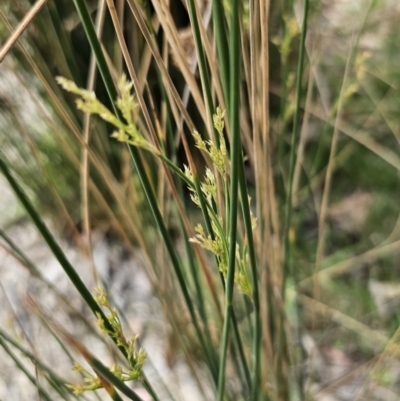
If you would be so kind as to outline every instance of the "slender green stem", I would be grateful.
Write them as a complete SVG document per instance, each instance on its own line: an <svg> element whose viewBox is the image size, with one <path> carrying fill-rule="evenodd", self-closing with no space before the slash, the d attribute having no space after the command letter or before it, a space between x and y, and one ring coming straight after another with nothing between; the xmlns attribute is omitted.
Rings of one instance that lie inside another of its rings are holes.
<svg viewBox="0 0 400 401"><path fill-rule="evenodd" d="M252 226L250 208L248 200L248 194L243 161L242 155L240 151L239 170L239 183L246 234L248 243L248 252L250 261L250 265L252 273L253 297L254 307L254 326L253 347L254 371L252 400L258 401L259 396L261 381L261 342L262 330L261 321L260 300L258 284L258 277L256 256L253 238Z"/></svg>
<svg viewBox="0 0 400 401"><path fill-rule="evenodd" d="M119 390L131 400L134 401L142 401L144 400L135 393L135 392L116 376L105 366L97 359L92 356L88 362L91 366L96 372L98 374L103 377L116 388Z"/></svg>
<svg viewBox="0 0 400 401"><path fill-rule="evenodd" d="M231 100L229 110L229 117L231 132L231 192L230 196L229 243L229 256L228 269L225 294L225 311L224 322L221 345L221 356L218 386L218 401L223 401L225 385L225 371L229 338L231 317L233 309L232 303L235 271L237 224L238 190L238 186L240 170L239 166L240 158L240 124L239 119L240 97L240 37L239 14L239 0L232 0L231 7L230 56L230 94Z"/></svg>
<svg viewBox="0 0 400 401"><path fill-rule="evenodd" d="M13 177L4 161L0 155L0 169L14 191L17 197L21 202L30 216L42 236L66 273L80 294L95 316L100 315L104 321L106 329L113 333L113 328L109 323L105 315L83 282L74 268L69 261L38 213L25 193ZM125 353L124 349L120 347L121 351Z"/></svg>
<svg viewBox="0 0 400 401"><path fill-rule="evenodd" d="M18 257L22 259L27 268L30 272L32 274L43 279L41 272L38 269L31 261L5 232L5 231L0 228L0 237L8 244L11 249ZM50 284L46 281L45 280L46 284Z"/></svg>
<svg viewBox="0 0 400 401"><path fill-rule="evenodd" d="M225 26L225 22L223 10L223 5L221 0L213 0L212 5L213 9L212 10L214 26L218 55L218 59L220 68L221 76L221 80L225 99L227 107L229 107L229 102L230 98L229 93L229 50L228 46Z"/></svg>
<svg viewBox="0 0 400 401"><path fill-rule="evenodd" d="M31 202L23 190L19 186L11 174L4 160L0 156L0 169L14 191L18 198L24 206L37 228L45 240L62 267L84 300L96 317L100 316L104 323L106 330L112 333L114 331L107 318L75 270L66 257L64 253L43 221L33 206ZM127 360L129 360L128 356L124 347L117 344L116 336L110 336Z"/></svg>
<svg viewBox="0 0 400 401"><path fill-rule="evenodd" d="M205 198L201 190L199 181L197 175L194 179L194 185L200 201L200 206L202 210L208 234L209 234L212 240L215 240L215 237L214 229L218 230L220 235L219 236L222 240L225 251L229 253L228 244L226 240L225 234L214 209ZM235 313L232 310L231 317L231 321L234 331L234 336L239 355L242 365L248 387L250 388L251 384L250 372L248 367L241 338ZM219 272L220 282L225 293L226 290L225 280L223 274ZM211 218L216 228L213 229ZM216 260L217 264L218 266L218 260Z"/></svg>
<svg viewBox="0 0 400 401"><path fill-rule="evenodd" d="M104 82L113 82L112 77L107 65L99 40L98 40L94 26L84 0L73 0L88 40L91 48L96 59L97 65ZM115 104L115 100L117 97L117 91L114 84L110 85L105 84L106 88L109 97L112 101L112 105L115 113L118 115L120 114L118 109Z"/></svg>
<svg viewBox="0 0 400 401"><path fill-rule="evenodd" d="M180 168L163 154L159 153L158 156L164 163L169 166L174 173L175 173L185 182L192 188L195 189L195 185L194 184L184 173Z"/></svg>
<svg viewBox="0 0 400 401"><path fill-rule="evenodd" d="M195 256L191 244L190 245L188 234L182 218L180 218L180 223L188 259L189 266L195 289L198 302L197 301L200 316L203 322L207 344L214 360L217 364L217 359L212 341L209 322L205 305L205 300L202 282L198 267L195 262ZM176 162L177 158L172 129L171 124L167 124L171 129L168 129L168 139L170 143L170 149L172 154L171 158L173 161L162 155L159 156L164 161L169 160L165 163L170 166L173 171L177 172L179 177L184 177L184 182L189 181L189 184L192 184L188 177L176 166ZM182 180L177 180L177 188L181 199L184 199ZM219 312L220 310L219 304L217 308Z"/></svg>
<svg viewBox="0 0 400 401"><path fill-rule="evenodd" d="M0 346L2 346L5 351L14 361L18 367L20 371L22 371L27 377L32 384L36 387L37 387L39 393L41 397L47 401L52 401L52 399L49 395L29 372L21 362L11 350L2 338L0 336Z"/></svg>
<svg viewBox="0 0 400 401"><path fill-rule="evenodd" d="M231 322L233 329L235 342L236 342L235 346L236 345L242 365L243 370L247 386L250 390L251 386L251 377L250 372L246 358L244 350L243 344L240 333L238 323L235 312L232 308L231 317Z"/></svg>
<svg viewBox="0 0 400 401"><path fill-rule="evenodd" d="M68 396L70 392L66 386L65 381L54 372L47 366L37 359L37 356L32 353L26 349L22 346L5 332L0 328L0 337L1 337L16 348L25 356L31 360L33 364L39 368L42 372L50 384L57 392L63 399L68 400L69 398Z"/></svg>
<svg viewBox="0 0 400 401"><path fill-rule="evenodd" d="M198 266L195 265L195 256L192 249L186 229L181 218L181 225L186 249L188 257L188 261L194 284L196 292L198 299L199 309L199 313L203 321L206 337L210 350L213 354L213 357L215 357L213 348L211 340L211 335L206 311L204 298L203 289L199 272ZM183 194L181 182L179 182L178 186L180 194L183 199Z"/></svg>
<svg viewBox="0 0 400 401"><path fill-rule="evenodd" d="M208 355L206 343L198 322L194 306L189 294L183 275L181 266L172 241L158 206L157 200L146 172L138 150L134 147L128 146L131 156L153 215L171 259L172 264L186 304L188 308L195 330L201 345L206 355ZM85 3L83 0L73 0L77 9L90 44L98 65L99 71L103 79L104 83L115 113L120 120L124 121L120 111L116 105L117 91L109 70L92 22ZM216 380L215 374L211 371L215 380ZM210 369L214 365L210 362Z"/></svg>
<svg viewBox="0 0 400 401"><path fill-rule="evenodd" d="M300 111L300 107L302 92L302 80L304 64L305 46L305 42L307 30L307 23L309 0L304 0L303 13L303 21L301 35L299 57L297 71L296 96L291 145L288 188L286 202L286 215L284 239L285 253L284 279L283 282L282 291L284 295L284 292L286 279L289 272L289 254L288 249L290 245L289 240L289 232L291 223L292 211L292 201L293 181L296 158L296 147L299 129Z"/></svg>
<svg viewBox="0 0 400 401"><path fill-rule="evenodd" d="M189 9L189 13L195 41L197 54L199 63L199 67L203 92L204 92L208 111L208 115L210 119L210 126L213 132L215 144L219 147L220 143L219 136L217 132L213 126L213 122L212 118L214 111L214 107L212 98L211 87L211 83L209 77L208 69L204 51L201 39L201 35L196 11L195 0L188 0Z"/></svg>
<svg viewBox="0 0 400 401"><path fill-rule="evenodd" d="M189 294L184 278L178 257L176 251L164 222L154 194L137 149L132 147L129 147L133 162L138 173L139 178L142 184L143 188L157 225L160 231L164 242L171 259L173 267L190 314L197 335L201 345L207 356L209 356L209 354L204 337L197 320L194 306ZM211 360L210 363L211 372L214 373L212 368L213 364Z"/></svg>
<svg viewBox="0 0 400 401"><path fill-rule="evenodd" d="M17 349L25 356L31 360L41 371L47 374L49 379L52 378L52 383L60 389L62 393L66 392L67 394L69 391L66 387L63 379L56 374L53 370L39 360L38 360L36 355L31 352L21 345L10 336L4 331L0 327L0 338L2 338L6 341L12 345ZM55 389L61 395L59 390Z"/></svg>
<svg viewBox="0 0 400 401"><path fill-rule="evenodd" d="M286 281L291 269L291 251L290 247L293 246L290 242L289 233L291 225L292 215L292 202L293 182L297 153L296 151L300 117L300 106L302 94L302 81L304 64L305 48L305 42L307 31L307 21L309 0L304 0L303 11L303 19L300 43L298 64L297 69L296 95L291 143L288 186L286 202L286 210L284 234L284 262L283 281L281 290L283 299L285 295ZM279 314L280 324L280 332L283 336L279 340L277 362L278 393L281 398L287 397L289 393L287 377L283 372L283 358L287 356L287 340L285 336L283 323L284 319L283 312Z"/></svg>
<svg viewBox="0 0 400 401"><path fill-rule="evenodd" d="M114 387L113 386L110 390L109 394L113 401L124 401L117 391L116 391Z"/></svg>

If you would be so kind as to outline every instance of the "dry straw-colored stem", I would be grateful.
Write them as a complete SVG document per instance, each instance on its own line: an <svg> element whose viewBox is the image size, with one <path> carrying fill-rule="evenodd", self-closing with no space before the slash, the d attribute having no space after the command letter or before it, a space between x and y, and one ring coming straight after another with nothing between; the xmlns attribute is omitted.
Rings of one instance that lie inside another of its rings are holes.
<svg viewBox="0 0 400 401"><path fill-rule="evenodd" d="M83 224L83 230L86 242L87 249L92 269L94 282L97 283L98 277L95 265L93 260L91 239L89 205L89 194L88 185L90 164L89 161L89 148L91 125L91 115L87 112L84 117L84 127L83 131L84 141L82 148L81 177L81 209ZM91 53L87 86L87 91L94 91L96 79L96 73L97 71L95 57ZM100 36L103 29L106 8L104 0L99 0L99 11L96 20L96 33Z"/></svg>
<svg viewBox="0 0 400 401"><path fill-rule="evenodd" d="M38 0L34 5L29 11L24 18L20 23L17 28L12 34L7 41L3 47L0 52L0 64L16 42L25 30L42 7L46 4L47 0Z"/></svg>
<svg viewBox="0 0 400 401"><path fill-rule="evenodd" d="M340 122L344 111L345 96L345 92L347 88L348 81L347 81L350 70L353 49L351 48L346 65L341 89L338 104L337 116L335 122L333 135L331 143L329 159L326 171L324 188L322 198L320 210L318 230L319 234L318 237L315 268L314 279L314 298L319 301L320 295L320 289L318 279L318 274L321 269L325 251L325 223L327 215L333 172L334 159L336 154L340 130L339 129Z"/></svg>

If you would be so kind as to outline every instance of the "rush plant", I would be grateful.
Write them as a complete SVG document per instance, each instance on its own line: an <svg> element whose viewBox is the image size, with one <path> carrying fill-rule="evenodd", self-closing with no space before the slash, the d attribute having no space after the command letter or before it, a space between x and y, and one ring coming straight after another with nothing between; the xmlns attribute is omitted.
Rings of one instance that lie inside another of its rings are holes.
<svg viewBox="0 0 400 401"><path fill-rule="evenodd" d="M277 4L262 0L200 1L137 0L59 1L38 2L29 13L21 14L29 1L7 2L9 15L0 6L1 35L11 37L1 54L36 75L41 101L34 101L46 126L46 134L27 132L12 105L0 103L8 124L24 135L24 142L9 134L0 152L0 171L81 298L83 311L76 311L75 304L47 279L6 231L0 230L3 247L54 294L63 309L71 310L90 336L108 352L104 359L78 338L74 327L66 327L37 299L30 299L26 306L58 342L82 380L68 384L52 365L40 358L0 324L0 345L37 389L42 400L103 399L103 395L114 400L181 400L181 395L167 379L151 375L151 351L141 344L140 333L130 334L124 309L117 307L107 279L98 271L93 255L92 229L107 226L112 237L136 258L147 277L170 334L171 353L185 365L204 399L217 400L285 401L309 399L302 344L304 327L318 328L324 297L320 280L354 260L353 252L338 264L326 254L328 209L333 173L341 160L348 160L357 143L372 151L378 158L400 170L399 158L369 137L355 133L344 124L346 107L364 83L368 56L357 57L360 39L374 5L372 1L348 52L344 76L326 111L313 101L316 91L324 102L323 90L317 84L317 57L309 27L309 0ZM89 285L79 274L50 228L49 220L69 233L92 267L92 281ZM311 246L301 228L312 206L318 211L318 234ZM314 118L322 132L334 131L328 142L325 134L307 147L309 120ZM32 25L25 38L21 26L12 34L15 19ZM26 367L26 360L17 356L14 350L35 362L36 378ZM343 318L339 323L354 332L357 325ZM353 143L339 143L339 133L345 132ZM14 73L23 84L23 74L17 68ZM339 248L332 258L342 255ZM312 311L310 319L303 310Z"/></svg>

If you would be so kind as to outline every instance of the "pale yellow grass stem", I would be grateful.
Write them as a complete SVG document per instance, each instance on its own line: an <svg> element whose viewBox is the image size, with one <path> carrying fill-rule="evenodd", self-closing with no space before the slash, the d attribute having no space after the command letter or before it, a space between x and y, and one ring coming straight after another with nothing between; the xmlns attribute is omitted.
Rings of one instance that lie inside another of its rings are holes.
<svg viewBox="0 0 400 401"><path fill-rule="evenodd" d="M17 41L34 18L43 6L46 4L47 0L38 0L31 8L20 23L15 31L11 35L5 44L0 51L0 64Z"/></svg>

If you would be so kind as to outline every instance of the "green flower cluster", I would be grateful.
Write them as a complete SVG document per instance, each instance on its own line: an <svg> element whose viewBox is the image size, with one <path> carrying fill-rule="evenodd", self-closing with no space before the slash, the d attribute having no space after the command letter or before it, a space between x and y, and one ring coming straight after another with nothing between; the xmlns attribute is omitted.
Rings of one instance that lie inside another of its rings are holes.
<svg viewBox="0 0 400 401"><path fill-rule="evenodd" d="M121 121L118 117L99 101L94 93L78 87L75 83L62 77L57 77L57 82L67 91L79 96L76 102L78 109L86 113L97 115L105 121L117 128L111 136L121 142L125 142L129 144L149 151L153 153L158 153L157 149L150 143L146 140L137 128L133 120L133 110L137 107L137 103L132 93L132 82L128 81L124 74L118 82L119 97L116 101L116 105L120 111L125 121Z"/></svg>
<svg viewBox="0 0 400 401"><path fill-rule="evenodd" d="M204 180L200 185L200 189L206 200L208 205L207 212L211 222L213 235L206 235L205 231L202 225L197 225L195 229L196 235L189 241L199 244L204 248L212 252L216 258L220 272L226 277L228 266L228 256L229 242L228 235L224 232L222 217L216 215L212 209L212 205L217 203L217 195L218 191L216 179L214 173L208 168L206 168ZM204 141L196 130L193 134L196 144L199 149L207 153L220 175L223 182L227 183L226 166L228 162L227 153L224 135L224 112L218 107L213 118L214 127L218 133L219 143L218 147L212 140ZM235 274L235 281L240 291L250 296L252 293L252 285L247 270L247 252L245 248L241 254L239 244L237 244L237 268ZM201 207L199 196L194 185L189 187L191 194L191 199L197 206ZM184 165L184 174L193 184L194 178L190 168ZM252 215L252 221L253 229L256 225L256 218Z"/></svg>
<svg viewBox="0 0 400 401"><path fill-rule="evenodd" d="M218 106L216 112L216 113L213 117L214 128L215 128L218 134L219 140L219 147L212 140L205 141L201 138L200 134L196 131L194 131L193 136L196 143L196 147L206 152L209 156L214 165L216 166L220 174L224 177L226 173L227 154L225 140L223 132L224 128L224 114Z"/></svg>
<svg viewBox="0 0 400 401"><path fill-rule="evenodd" d="M97 292L97 296L95 296L95 300L102 306L109 310L110 313L106 316L107 320L112 328L112 332L105 327L105 323L102 317L98 313L97 318L97 323L102 333L115 339L117 346L124 348L128 357L131 367L131 371L126 374L129 380L135 380L140 378L144 361L145 362L147 355L143 349L140 349L136 353L135 346L138 336L134 334L128 341L124 336L121 322L116 309L111 307L104 289L98 287L94 290Z"/></svg>
<svg viewBox="0 0 400 401"><path fill-rule="evenodd" d="M138 336L133 335L128 341L124 336L121 323L116 310L110 306L106 293L102 288L98 287L95 290L98 294L93 298L102 306L109 310L110 314L106 317L112 328L112 331L106 328L103 318L98 313L97 318L97 323L102 333L110 336L116 340L116 344L124 348L129 359L130 367L129 371L124 371L122 367L114 364L109 371L122 381L126 381L139 380L142 375L142 367L147 357L146 352L142 349L136 350L135 346ZM67 384L67 387L71 389L75 395L79 395L86 391L93 391L104 387L98 376L92 374L80 365L75 361L73 370L84 375L83 384Z"/></svg>
<svg viewBox="0 0 400 401"><path fill-rule="evenodd" d="M86 391L93 391L102 388L103 386L100 379L96 376L92 374L83 367L77 362L75 362L73 368L74 371L83 374L84 378L83 380L83 384L67 384L66 386L72 390L75 395L79 395Z"/></svg>

